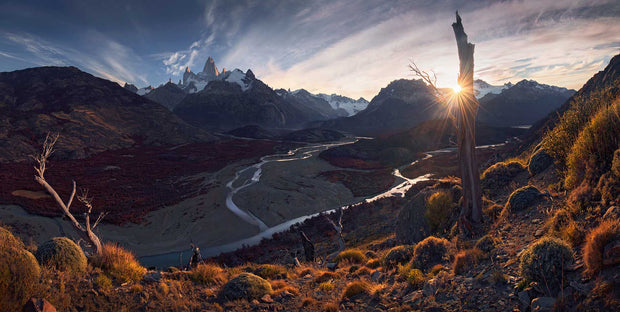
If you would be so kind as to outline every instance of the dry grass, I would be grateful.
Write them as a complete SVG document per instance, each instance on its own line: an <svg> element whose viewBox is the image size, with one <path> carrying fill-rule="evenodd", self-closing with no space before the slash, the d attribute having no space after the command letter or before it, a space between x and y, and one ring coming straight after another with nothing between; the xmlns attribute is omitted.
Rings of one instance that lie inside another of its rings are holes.
<svg viewBox="0 0 620 312"><path fill-rule="evenodd" d="M335 303L331 302L329 302L324 305L322 309L323 312L338 312L339 310L339 305Z"/></svg>
<svg viewBox="0 0 620 312"><path fill-rule="evenodd" d="M276 280L270 282L273 292L288 292L295 295L299 295L299 291L298 288L292 286L287 283L286 281L282 280Z"/></svg>
<svg viewBox="0 0 620 312"><path fill-rule="evenodd" d="M101 255L95 255L90 258L90 261L93 266L100 268L110 276L119 282L123 283L128 281L135 282L140 281L144 276L147 270L139 264L132 252L126 250L115 244L109 243L103 244L103 246Z"/></svg>
<svg viewBox="0 0 620 312"><path fill-rule="evenodd" d="M412 260L412 265L417 268L426 271L435 265L442 263L448 259L449 242L446 239L429 236L420 242L415 246L414 253Z"/></svg>
<svg viewBox="0 0 620 312"><path fill-rule="evenodd" d="M339 278L339 275L335 273L331 272L323 272L315 278L314 282L319 284L324 282Z"/></svg>
<svg viewBox="0 0 620 312"><path fill-rule="evenodd" d="M335 259L338 262L346 261L346 262L358 264L364 264L366 260L366 257L362 251L357 249L347 249L338 254Z"/></svg>
<svg viewBox="0 0 620 312"><path fill-rule="evenodd" d="M455 274L461 274L466 272L477 264L478 262L484 255L482 251L476 248L472 248L474 249L469 249L460 251L455 257L453 265L453 270Z"/></svg>
<svg viewBox="0 0 620 312"><path fill-rule="evenodd" d="M315 298L311 297L304 297L302 300L302 307L305 307L314 306L318 304L318 302Z"/></svg>
<svg viewBox="0 0 620 312"><path fill-rule="evenodd" d="M200 264L191 270L191 279L196 282L201 284L208 285L218 285L222 284L227 280L222 268L214 264Z"/></svg>
<svg viewBox="0 0 620 312"><path fill-rule="evenodd" d="M255 267L250 266L247 270L265 279L284 279L288 278L288 269L282 265L272 264L262 264Z"/></svg>
<svg viewBox="0 0 620 312"><path fill-rule="evenodd" d="M599 226L592 230L587 236L586 243L584 247L584 261L586 268L586 273L590 275L598 274L604 268L603 257L604 246L615 240L620 240L620 220L608 220L600 223Z"/></svg>
<svg viewBox="0 0 620 312"><path fill-rule="evenodd" d="M329 281L321 283L320 283L318 287L318 290L323 291L321 292L327 293L333 290L334 289L334 285Z"/></svg>
<svg viewBox="0 0 620 312"><path fill-rule="evenodd" d="M346 287L344 292L343 295L345 298L351 298L359 295L366 294L370 294L371 290L371 289L370 285L366 282L362 281L354 281L349 283Z"/></svg>

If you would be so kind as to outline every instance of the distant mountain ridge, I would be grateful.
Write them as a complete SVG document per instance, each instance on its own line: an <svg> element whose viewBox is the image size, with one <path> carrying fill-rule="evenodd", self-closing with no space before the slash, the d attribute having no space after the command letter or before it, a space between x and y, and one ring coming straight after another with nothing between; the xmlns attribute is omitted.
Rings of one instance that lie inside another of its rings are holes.
<svg viewBox="0 0 620 312"><path fill-rule="evenodd" d="M158 145L168 145L210 140L215 138L203 131L187 124L161 105L133 93L113 82L93 76L74 67L40 67L0 73L0 161L9 161L24 160L35 152L35 148L48 132L58 132L61 136L58 145L58 156L65 158L83 158L98 152L132 146L137 144Z"/></svg>

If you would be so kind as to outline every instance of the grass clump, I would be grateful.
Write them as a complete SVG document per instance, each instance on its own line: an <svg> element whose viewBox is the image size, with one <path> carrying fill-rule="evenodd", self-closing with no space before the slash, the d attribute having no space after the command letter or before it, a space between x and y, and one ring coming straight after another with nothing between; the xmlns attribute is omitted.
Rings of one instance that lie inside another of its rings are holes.
<svg viewBox="0 0 620 312"><path fill-rule="evenodd" d="M448 260L448 251L449 243L446 239L429 236L415 246L412 261L412 265L425 271L437 264L440 264Z"/></svg>
<svg viewBox="0 0 620 312"><path fill-rule="evenodd" d="M269 282L262 278L251 273L244 272L233 278L225 284L222 290L222 296L228 300L247 299L257 299L263 297L264 295L272 293L272 288Z"/></svg>
<svg viewBox="0 0 620 312"><path fill-rule="evenodd" d="M529 185L520 188L512 192L506 204L505 209L507 211L514 212L521 211L531 206L536 203L540 195L540 191L534 186Z"/></svg>
<svg viewBox="0 0 620 312"><path fill-rule="evenodd" d="M222 268L216 265L212 264L203 264L198 265L192 269L190 277L195 282L206 285L213 285L222 283L224 281L223 272Z"/></svg>
<svg viewBox="0 0 620 312"><path fill-rule="evenodd" d="M383 260L384 265L389 268L392 268L399 264L403 264L409 262L413 255L414 246L410 245L402 245L391 248L386 255Z"/></svg>
<svg viewBox="0 0 620 312"><path fill-rule="evenodd" d="M548 292L548 295L555 294L562 284L564 275L564 270L573 263L574 259L572 250L567 243L559 239L547 237L541 239L530 246L522 253L520 260L520 272L522 277L530 281L536 282Z"/></svg>
<svg viewBox="0 0 620 312"><path fill-rule="evenodd" d="M99 255L93 255L90 259L93 266L100 268L110 276L119 282L136 282L141 280L146 273L146 269L140 265L131 252L126 250L115 244L107 243L102 246L102 253Z"/></svg>
<svg viewBox="0 0 620 312"><path fill-rule="evenodd" d="M499 162L486 169L481 176L480 184L482 189L488 194L495 194L497 190L499 190L508 186L516 176L525 170L523 165L517 161L511 161L509 162Z"/></svg>
<svg viewBox="0 0 620 312"><path fill-rule="evenodd" d="M329 302L324 305L322 309L323 312L338 312L339 310L339 305L335 303L331 302Z"/></svg>
<svg viewBox="0 0 620 312"><path fill-rule="evenodd" d="M448 225L453 208L453 201L451 193L444 191L439 191L432 194L426 201L425 217L430 227L432 232L442 232Z"/></svg>
<svg viewBox="0 0 620 312"><path fill-rule="evenodd" d="M23 243L5 228L0 227L0 308L10 311L20 311L27 300L35 293L41 273L39 265L35 257L28 251L24 249Z"/></svg>
<svg viewBox="0 0 620 312"><path fill-rule="evenodd" d="M370 294L371 290L371 289L370 285L366 282L362 281L353 281L347 285L343 294L344 298L352 298L361 295L366 294L364 295Z"/></svg>
<svg viewBox="0 0 620 312"><path fill-rule="evenodd" d="M549 219L546 225L549 235L559 238L569 243L573 247L578 245L583 241L583 236L581 230L577 224L573 219L570 214L566 209L561 209L556 211L553 217Z"/></svg>
<svg viewBox="0 0 620 312"><path fill-rule="evenodd" d="M620 148L614 152L614 154L612 160L612 164L611 171L616 177L620 177Z"/></svg>
<svg viewBox="0 0 620 312"><path fill-rule="evenodd" d="M379 259L371 259L364 265L367 267L373 269L375 269L381 266L383 262Z"/></svg>
<svg viewBox="0 0 620 312"><path fill-rule="evenodd" d="M483 252L488 253L495 249L496 245L498 244L498 240L492 236L488 234L486 235L485 235L476 241L475 248L480 250Z"/></svg>
<svg viewBox="0 0 620 312"><path fill-rule="evenodd" d="M426 280L424 273L420 270L415 268L411 269L410 269L406 276L408 284L412 286L412 287L419 288L423 286Z"/></svg>
<svg viewBox="0 0 620 312"><path fill-rule="evenodd" d="M567 167L565 181L565 185L569 188L573 188L579 186L584 181L590 185L592 185L597 182L602 174L611 170L615 151L620 147L620 98L607 108L600 111L594 117L584 128L579 134L567 157L566 163Z"/></svg>
<svg viewBox="0 0 620 312"><path fill-rule="evenodd" d="M53 268L57 270L77 273L81 272L85 272L87 265L87 259L81 248L70 239L66 237L56 237L43 243L38 248L35 256L41 265Z"/></svg>
<svg viewBox="0 0 620 312"><path fill-rule="evenodd" d="M262 264L252 270L252 273L261 277L265 279L286 279L288 276L288 270L284 266L271 264Z"/></svg>
<svg viewBox="0 0 620 312"><path fill-rule="evenodd" d="M103 274L98 274L95 278L93 282L96 287L100 290L107 291L111 290L113 286L112 281L107 275Z"/></svg>
<svg viewBox="0 0 620 312"><path fill-rule="evenodd" d="M620 241L620 220L606 220L602 222L587 235L586 242L584 249L584 263L586 267L586 272L591 275L597 274L607 265L612 265L615 263L604 263L604 249L609 243Z"/></svg>
<svg viewBox="0 0 620 312"><path fill-rule="evenodd" d="M453 266L453 270L455 274L463 274L476 265L483 255L482 251L476 248L472 248L474 249L469 249L460 251L455 257Z"/></svg>
<svg viewBox="0 0 620 312"><path fill-rule="evenodd" d="M330 272L324 272L317 277L314 282L317 283L321 283L335 279L336 279L339 277L336 273Z"/></svg>
<svg viewBox="0 0 620 312"><path fill-rule="evenodd" d="M350 263L361 264L365 263L366 259L366 257L362 251L357 249L347 249L338 254L335 259L336 262L346 261Z"/></svg>
<svg viewBox="0 0 620 312"><path fill-rule="evenodd" d="M325 293L327 293L333 290L334 289L334 285L329 281L321 283L320 283L318 287L319 290Z"/></svg>

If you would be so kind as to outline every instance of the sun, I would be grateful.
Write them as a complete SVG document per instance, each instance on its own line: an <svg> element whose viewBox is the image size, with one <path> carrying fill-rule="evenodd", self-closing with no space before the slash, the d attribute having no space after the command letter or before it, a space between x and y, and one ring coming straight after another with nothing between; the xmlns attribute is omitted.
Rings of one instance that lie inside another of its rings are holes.
<svg viewBox="0 0 620 312"><path fill-rule="evenodd" d="M457 84L458 85L453 86L452 88L454 92L454 93L458 93L462 90L461 86Z"/></svg>

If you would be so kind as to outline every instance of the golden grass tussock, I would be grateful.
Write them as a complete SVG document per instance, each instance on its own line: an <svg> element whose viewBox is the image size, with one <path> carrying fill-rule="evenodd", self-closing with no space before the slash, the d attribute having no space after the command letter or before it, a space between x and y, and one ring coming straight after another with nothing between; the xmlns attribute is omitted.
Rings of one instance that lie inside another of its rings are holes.
<svg viewBox="0 0 620 312"><path fill-rule="evenodd" d="M595 228L589 232L587 236L583 254L584 262L586 269L586 273L590 275L598 274L605 266L604 259L604 250L607 245L611 243L620 241L620 220L607 220L602 222Z"/></svg>
<svg viewBox="0 0 620 312"><path fill-rule="evenodd" d="M363 281L353 281L348 284L345 289L343 295L343 297L348 298L352 298L359 295L366 295L370 294L372 289L370 285L367 282Z"/></svg>
<svg viewBox="0 0 620 312"><path fill-rule="evenodd" d="M322 307L322 311L325 312L338 312L339 310L339 305L336 303L332 302L328 302Z"/></svg>
<svg viewBox="0 0 620 312"><path fill-rule="evenodd" d="M425 201L426 208L425 213L425 217L430 227L432 232L441 232L445 230L448 225L453 208L454 205L451 193L442 190L434 193Z"/></svg>
<svg viewBox="0 0 620 312"><path fill-rule="evenodd" d="M333 290L334 289L334 285L329 281L325 281L327 282L323 282L318 285L318 290L323 291L321 292L327 293Z"/></svg>
<svg viewBox="0 0 620 312"><path fill-rule="evenodd" d="M198 265L192 269L190 276L193 281L202 284L211 286L212 285L218 285L223 283L227 280L222 268L217 265L208 263L204 263Z"/></svg>
<svg viewBox="0 0 620 312"><path fill-rule="evenodd" d="M357 249L348 249L343 251L336 256L335 261L340 262L345 261L350 263L359 264L364 264L366 261L366 257L362 251Z"/></svg>
<svg viewBox="0 0 620 312"><path fill-rule="evenodd" d="M453 270L455 274L462 274L468 271L477 264L479 260L483 257L484 253L480 250L476 248L464 250L459 251L455 257L453 264Z"/></svg>
<svg viewBox="0 0 620 312"><path fill-rule="evenodd" d="M324 282L339 278L339 276L337 273L326 271L323 272L319 272L318 276L315 278L314 282L319 284Z"/></svg>
<svg viewBox="0 0 620 312"><path fill-rule="evenodd" d="M133 253L120 247L119 245L111 243L107 243L103 245L102 252L100 255L93 255L89 260L94 267L99 267L111 277L121 283L128 282L136 282L141 280L146 273L146 269L137 261Z"/></svg>

